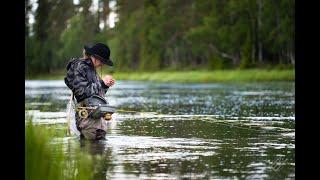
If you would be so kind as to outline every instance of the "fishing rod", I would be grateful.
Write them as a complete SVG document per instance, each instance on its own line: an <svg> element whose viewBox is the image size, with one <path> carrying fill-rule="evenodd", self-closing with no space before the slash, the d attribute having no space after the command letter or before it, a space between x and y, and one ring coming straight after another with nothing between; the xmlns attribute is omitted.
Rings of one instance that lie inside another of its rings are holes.
<svg viewBox="0 0 320 180"><path fill-rule="evenodd" d="M207 120L203 119L203 121L211 123L214 123L230 127L231 128L235 128L249 130L258 132L265 131L269 131L266 129L260 129L262 128L258 126L246 125L239 122L230 122L218 120L216 121L211 120ZM290 129L278 127L275 127L275 128L283 130L290 130Z"/></svg>
<svg viewBox="0 0 320 180"><path fill-rule="evenodd" d="M214 121L210 120L212 121L205 120L204 121L212 123L214 123L230 127L231 128L235 128L249 130L260 132L262 130L260 129L250 128L252 127L254 126L246 125L250 127L243 127L242 128L243 124L234 122L228 122Z"/></svg>
<svg viewBox="0 0 320 180"><path fill-rule="evenodd" d="M243 127L243 124L239 123L233 123L213 121L209 121L205 120L206 122L215 123L222 125L228 126L229 127L233 127L241 129L251 130L256 131L262 131L254 128L252 128L249 124L249 127ZM89 115L88 110L97 110L98 107L77 107L76 110L77 111L79 116L83 118L87 118ZM73 95L73 94L71 91L71 96L69 102L68 117L67 115L68 123L67 134L70 135L70 122L71 106ZM133 110L119 109L115 111L117 112L134 113L144 113L146 112L137 111ZM111 114L105 114L104 120L111 120ZM100 69L100 77L102 77L102 66ZM110 74L112 74L113 70ZM242 126L237 126L240 125ZM155 113L154 111L153 113ZM156 114L158 114L157 112Z"/></svg>
<svg viewBox="0 0 320 180"><path fill-rule="evenodd" d="M116 112L122 112L135 113L145 113L147 112L136 111L132 110L118 109L120 110L116 110ZM157 112L153 112L151 113L156 113L159 114Z"/></svg>

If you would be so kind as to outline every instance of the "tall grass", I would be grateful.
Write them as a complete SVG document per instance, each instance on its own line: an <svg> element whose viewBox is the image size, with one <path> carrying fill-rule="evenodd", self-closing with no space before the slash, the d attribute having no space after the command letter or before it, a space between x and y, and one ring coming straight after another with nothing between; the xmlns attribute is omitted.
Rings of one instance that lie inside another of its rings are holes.
<svg viewBox="0 0 320 180"><path fill-rule="evenodd" d="M168 82L251 82L274 81L295 81L295 69L246 69L240 70L224 70L202 71L167 71L145 72L116 72L112 74L116 80L140 80L145 81ZM26 79L44 79L51 80L58 79L62 80L66 74L61 72L58 74L47 74L35 76L31 76ZM106 70L101 74L109 74ZM101 70L98 70L99 75Z"/></svg>
<svg viewBox="0 0 320 180"><path fill-rule="evenodd" d="M171 82L247 82L278 81L295 81L295 70L279 70L273 69L275 70L259 69L251 69L249 70L227 70L205 71L186 71L178 72L174 71L150 72L143 72L115 73L114 75L115 79L124 80L143 80L148 81Z"/></svg>
<svg viewBox="0 0 320 180"><path fill-rule="evenodd" d="M72 179L87 180L93 177L94 170L93 161L91 156L85 153L78 150L73 154L67 154L63 152L63 143L51 144L50 143L52 140L54 130L49 128L45 128L38 125L34 125L30 119L26 124L25 145L25 179L30 180L49 180Z"/></svg>

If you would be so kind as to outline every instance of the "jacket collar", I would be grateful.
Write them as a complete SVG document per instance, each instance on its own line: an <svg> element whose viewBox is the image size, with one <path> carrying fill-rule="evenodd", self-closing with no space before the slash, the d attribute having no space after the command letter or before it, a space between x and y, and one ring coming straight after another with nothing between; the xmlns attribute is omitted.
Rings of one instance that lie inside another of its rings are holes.
<svg viewBox="0 0 320 180"><path fill-rule="evenodd" d="M88 65L92 67L94 67L92 60L89 58L85 59L84 62Z"/></svg>

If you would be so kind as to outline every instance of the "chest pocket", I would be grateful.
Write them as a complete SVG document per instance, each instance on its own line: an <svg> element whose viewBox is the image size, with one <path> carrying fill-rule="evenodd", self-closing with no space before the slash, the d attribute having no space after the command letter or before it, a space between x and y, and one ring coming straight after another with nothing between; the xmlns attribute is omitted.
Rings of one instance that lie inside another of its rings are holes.
<svg viewBox="0 0 320 180"><path fill-rule="evenodd" d="M87 75L88 80L91 84L92 83L96 82L96 77L95 72L91 69L90 69Z"/></svg>

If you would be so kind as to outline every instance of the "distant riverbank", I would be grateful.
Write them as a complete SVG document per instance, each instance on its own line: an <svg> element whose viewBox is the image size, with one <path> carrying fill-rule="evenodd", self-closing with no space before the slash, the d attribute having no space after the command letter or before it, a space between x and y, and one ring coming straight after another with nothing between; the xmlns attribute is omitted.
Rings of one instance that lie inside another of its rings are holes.
<svg viewBox="0 0 320 180"><path fill-rule="evenodd" d="M247 69L245 70L224 70L202 71L168 71L146 72L117 72L112 74L116 80L136 80L162 82L254 82L277 81L295 81L295 69L288 69L284 70L274 69L269 70L267 69ZM50 80L63 79L64 74L60 72L61 73L38 75L26 77L26 79L32 79L37 80L41 79L46 80Z"/></svg>

